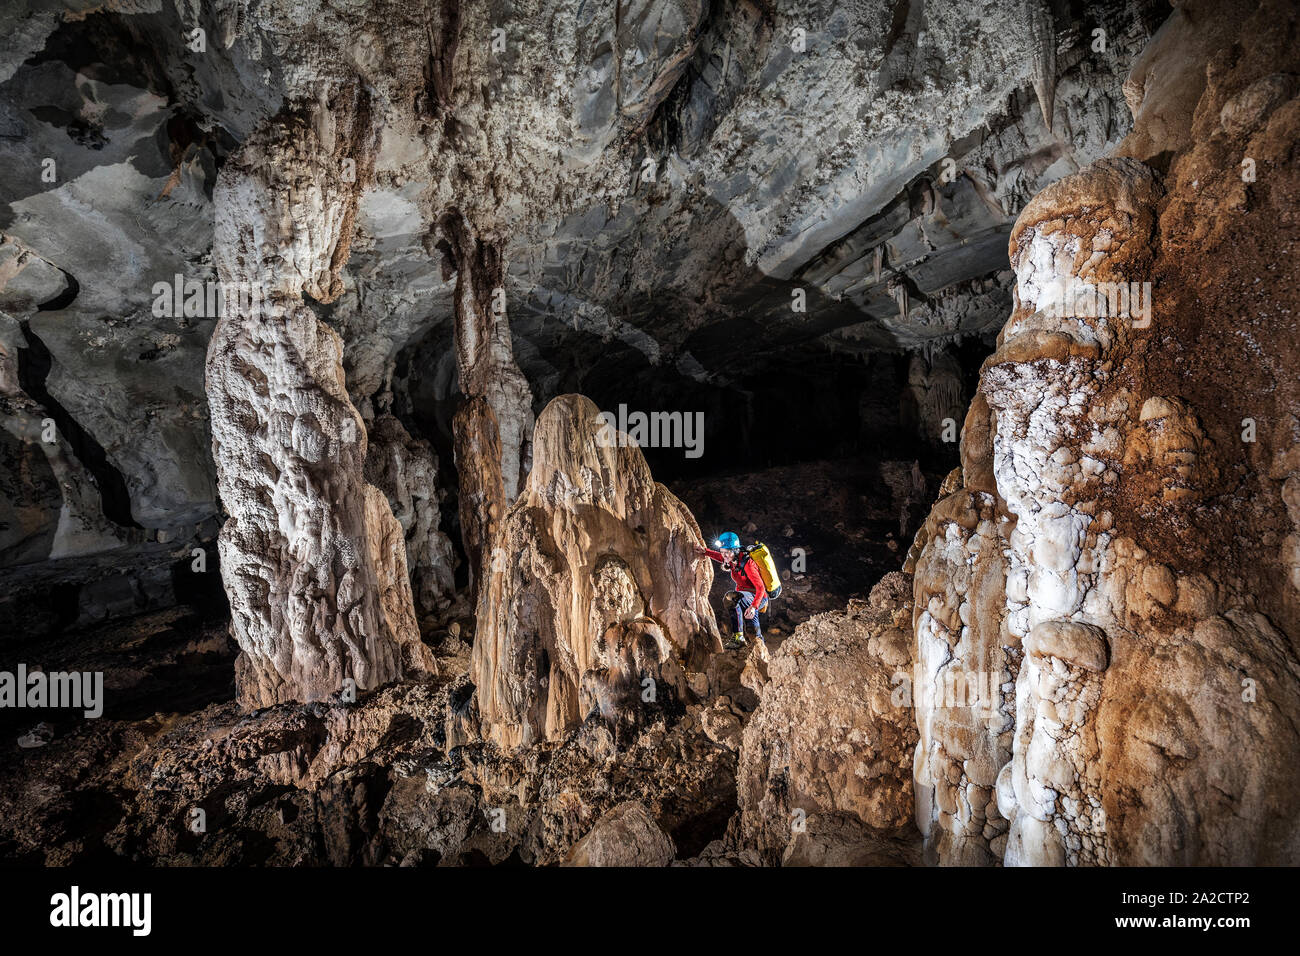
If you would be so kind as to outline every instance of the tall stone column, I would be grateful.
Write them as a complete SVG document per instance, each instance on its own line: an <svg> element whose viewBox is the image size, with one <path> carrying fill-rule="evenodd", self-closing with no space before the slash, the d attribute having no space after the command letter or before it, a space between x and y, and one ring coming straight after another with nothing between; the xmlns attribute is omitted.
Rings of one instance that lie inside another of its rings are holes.
<svg viewBox="0 0 1300 956"><path fill-rule="evenodd" d="M467 400L454 420L456 460L460 485L459 510L475 599L484 573L484 556L490 557L496 527L517 495L529 470L533 423L532 396L527 380L514 362L509 324L505 304L505 268L499 244L480 237L460 213L454 209L442 217L443 248L457 274L455 297L455 340L460 390Z"/></svg>
<svg viewBox="0 0 1300 956"><path fill-rule="evenodd" d="M232 629L241 652L237 665L238 698L246 708L328 697L353 680L359 690L371 688L414 670L433 670L433 658L420 640L407 571L403 533L384 496L365 480L366 430L345 389L341 338L315 316L303 295L328 303L340 294L358 200L371 171L376 137L365 92L348 86L309 104L286 108L256 131L220 174L215 192L216 220L214 257L225 292L225 306L208 349L207 384L220 495L229 517L219 537L223 579L232 609Z"/></svg>

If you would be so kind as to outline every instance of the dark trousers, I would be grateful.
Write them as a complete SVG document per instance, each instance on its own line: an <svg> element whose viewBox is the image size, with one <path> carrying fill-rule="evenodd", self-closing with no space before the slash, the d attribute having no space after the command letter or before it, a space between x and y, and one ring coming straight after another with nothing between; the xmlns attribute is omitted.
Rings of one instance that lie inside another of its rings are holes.
<svg viewBox="0 0 1300 956"><path fill-rule="evenodd" d="M744 634L744 611L753 605L755 596L754 592L733 590L726 594L724 601L731 615L734 626L733 633ZM757 610L751 622L753 626L754 635L758 640L762 640L760 616Z"/></svg>

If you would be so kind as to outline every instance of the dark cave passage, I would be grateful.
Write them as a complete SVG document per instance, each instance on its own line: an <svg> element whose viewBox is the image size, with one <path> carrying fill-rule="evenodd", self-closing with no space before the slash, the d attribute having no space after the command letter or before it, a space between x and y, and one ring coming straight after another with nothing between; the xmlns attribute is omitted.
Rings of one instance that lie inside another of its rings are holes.
<svg viewBox="0 0 1300 956"><path fill-rule="evenodd" d="M556 394L583 393L616 420L619 414L694 416L704 426L689 433L675 422L662 433L681 439L676 447L659 447L654 430L642 450L653 474L684 498L708 536L729 527L788 544L785 528L793 522L810 547L835 545L847 553L822 580L825 599L841 602L853 593L866 592L885 571L898 569L922 514L922 500L907 501L906 472L917 461L931 493L958 462L957 437L983 361L992 350L992 342L975 336L928 353L873 353L860 357L806 348L774 352L742 342L735 343L736 366L726 385L697 381L674 369L651 365L644 354L626 346L606 346L601 358L579 368L573 360L592 346L579 340L564 348L516 356L530 370L537 414ZM440 513L462 560L457 580L463 586L466 572L459 546L452 421L460 400L445 358L451 342L445 331L436 331L398 356L393 381L393 408L413 435L431 441L448 482ZM871 521L875 543L854 549L841 529ZM805 614L793 611L782 623L790 628ZM815 485L827 493L812 497L804 489ZM558 376L549 370L571 366Z"/></svg>

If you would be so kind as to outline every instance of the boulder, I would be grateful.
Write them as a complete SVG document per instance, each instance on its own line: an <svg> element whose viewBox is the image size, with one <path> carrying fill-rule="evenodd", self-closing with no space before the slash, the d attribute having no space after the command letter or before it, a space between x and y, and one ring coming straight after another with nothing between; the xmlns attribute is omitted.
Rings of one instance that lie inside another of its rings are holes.
<svg viewBox="0 0 1300 956"><path fill-rule="evenodd" d="M745 726L737 776L739 813L737 845L756 849L774 862L794 836L814 829L825 812L850 815L867 827L886 831L910 826L913 811L912 762L917 740L915 717L909 705L910 649L905 629L909 618L909 581L903 574L891 573L874 587L869 601L853 603L845 612L825 612L799 625L772 656L758 708Z"/></svg>
<svg viewBox="0 0 1300 956"><path fill-rule="evenodd" d="M636 866L659 867L670 865L676 854L674 844L639 802L629 801L616 806L601 817L589 833L576 843L563 865L572 867L583 866L612 866L623 867Z"/></svg>

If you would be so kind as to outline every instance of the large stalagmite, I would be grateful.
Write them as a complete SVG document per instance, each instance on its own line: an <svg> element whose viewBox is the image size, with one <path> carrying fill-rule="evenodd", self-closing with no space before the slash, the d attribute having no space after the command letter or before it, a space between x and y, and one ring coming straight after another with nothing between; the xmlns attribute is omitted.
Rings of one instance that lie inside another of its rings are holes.
<svg viewBox="0 0 1300 956"><path fill-rule="evenodd" d="M951 711L934 701L918 709L917 812L934 860L1079 865L1294 863L1300 856L1300 801L1288 782L1300 753L1300 670L1295 644L1295 561L1283 537L1294 529L1286 488L1295 481L1294 376L1295 349L1284 330L1294 290L1257 271L1258 262L1282 256L1295 234L1269 207L1296 186L1291 156L1300 126L1300 98L1272 72L1296 56L1273 46L1234 47L1234 34L1268 35L1262 23L1275 13L1227 9L1176 14L1131 90L1138 125L1121 158L1101 160L1043 190L1020 215L1009 241L1017 304L988 361L963 434L962 463L914 546L916 682L938 687L946 677L995 674L988 706ZM1206 83L1194 110L1159 87L1159 77L1186 75L1187 48L1169 44L1199 14ZM1241 318L1243 288L1271 306ZM1249 287L1239 275L1241 246L1250 248ZM1269 170L1268 177L1243 174L1243 145L1253 165ZM1271 346L1242 349L1240 334ZM1001 762L990 801L990 761Z"/></svg>
<svg viewBox="0 0 1300 956"><path fill-rule="evenodd" d="M232 611L232 630L239 645L238 690L245 707L260 707L291 699L312 700L339 693L350 679L358 689L372 688L407 671L432 669L432 657L421 642L415 618L402 530L382 492L364 479L367 432L344 387L341 339L318 319L303 296L329 303L342 291L339 271L347 258L357 200L374 143L366 95L352 87L303 115L288 112L269 122L246 143L219 178L216 191L217 226L214 257L227 293L226 312L217 325L209 350L207 382L220 493L229 518L219 537L222 571Z"/></svg>
<svg viewBox="0 0 1300 956"><path fill-rule="evenodd" d="M556 397L539 416L534 435L533 466L522 494L503 519L482 589L471 670L486 735L507 746L558 737L594 712L616 725L635 717L648 704L662 704L686 693L686 669L702 671L709 655L722 649L708 597L713 573L691 551L703 543L697 523L684 505L651 476L640 449L606 425L594 403L580 395Z"/></svg>

